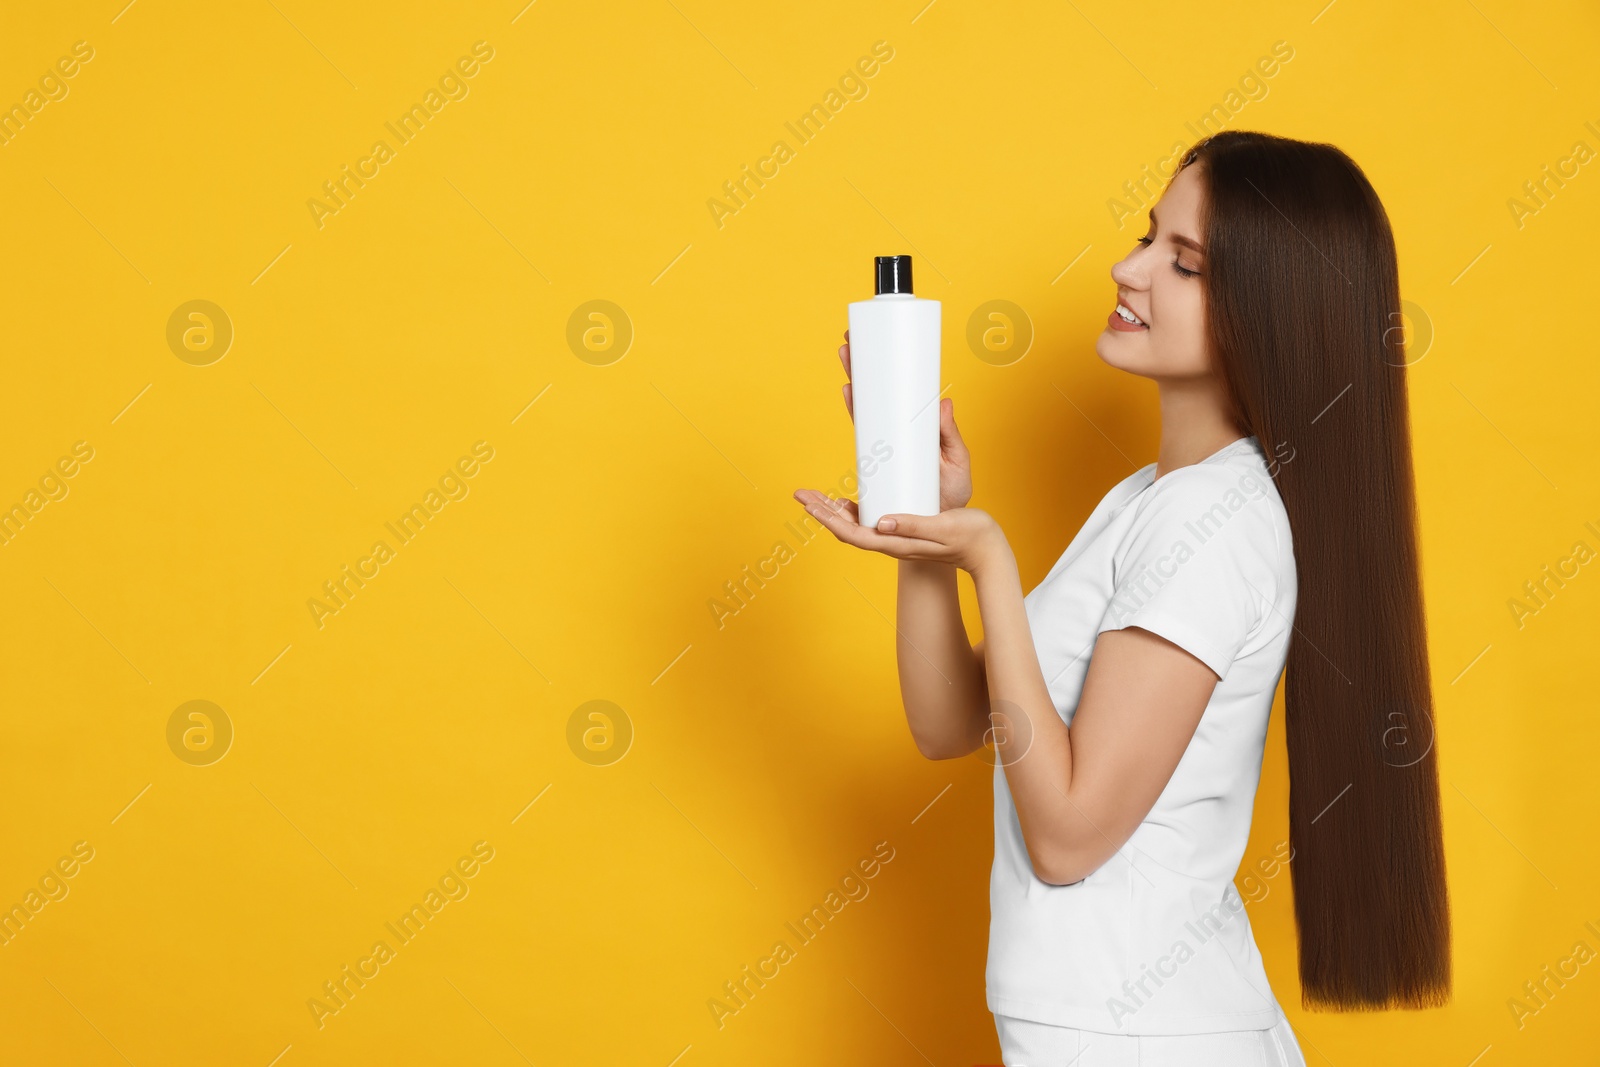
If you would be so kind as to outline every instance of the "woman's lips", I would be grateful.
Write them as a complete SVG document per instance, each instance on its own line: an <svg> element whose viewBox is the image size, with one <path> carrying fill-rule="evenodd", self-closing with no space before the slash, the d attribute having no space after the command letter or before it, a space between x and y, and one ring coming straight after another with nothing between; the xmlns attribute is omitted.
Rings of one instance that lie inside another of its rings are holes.
<svg viewBox="0 0 1600 1067"><path fill-rule="evenodd" d="M1108 315L1108 324L1111 329L1122 331L1139 331L1148 329L1148 325L1138 325L1130 323L1125 320L1114 310Z"/></svg>

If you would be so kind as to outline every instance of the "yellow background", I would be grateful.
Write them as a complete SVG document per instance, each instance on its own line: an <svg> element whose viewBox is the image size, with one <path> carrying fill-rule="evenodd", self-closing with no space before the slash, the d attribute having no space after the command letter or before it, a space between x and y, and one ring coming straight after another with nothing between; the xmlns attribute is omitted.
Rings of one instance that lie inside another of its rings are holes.
<svg viewBox="0 0 1600 1067"><path fill-rule="evenodd" d="M1590 563L1520 629L1506 603L1581 540L1600 549L1592 318L1600 178L1591 162L1519 227L1506 202L1600 127L1596 12L1583 3L1281 4L806 4L784 10L707 0L359 5L105 0L14 10L0 39L0 104L18 100L80 39L95 55L0 153L6 225L0 504L18 502L77 440L95 455L0 553L5 726L0 904L16 903L80 839L95 855L0 953L7 1062L641 1064L996 1063L999 1052L983 1000L991 805L988 767L919 759L897 703L891 562L788 532L797 486L838 489L853 460L835 355L848 301L869 295L872 255L913 253L920 294L944 301L944 377L975 459L977 499L1004 524L1031 589L1103 492L1156 449L1154 391L1097 363L1091 349L1114 297L1107 269L1144 229L1116 226L1106 205L1283 40L1294 55L1227 124L1340 144L1368 171L1396 227L1404 289L1435 333L1410 379L1457 962L1455 1003L1431 1013L1338 1016L1300 1011L1287 875L1250 909L1269 973L1311 1063L1592 1063L1600 968L1586 966L1520 1027L1506 1003L1600 925L1600 866L1593 851L1597 569ZM480 439L496 450L469 487L320 630L306 605ZM479 840L495 849L470 886L320 1029L307 1004ZM720 1030L706 1004L883 840L896 851L869 887ZM320 230L306 205L481 39L495 57ZM1025 308L1036 336L1020 362L994 367L966 346L967 317L995 298ZM222 360L195 367L167 347L168 316L195 298L224 308L236 335ZM596 367L567 347L568 316L596 298L622 307L636 335L623 359ZM573 710L596 698L623 708L635 737L620 763L587 765L566 741ZM223 708L235 737L220 762L190 766L166 742L173 709L198 698ZM894 54L809 145L784 130L881 39ZM1281 721L1274 720L1247 866L1268 856L1287 831ZM719 229L706 202L782 138L795 158ZM796 554L720 630L707 604L782 539Z"/></svg>

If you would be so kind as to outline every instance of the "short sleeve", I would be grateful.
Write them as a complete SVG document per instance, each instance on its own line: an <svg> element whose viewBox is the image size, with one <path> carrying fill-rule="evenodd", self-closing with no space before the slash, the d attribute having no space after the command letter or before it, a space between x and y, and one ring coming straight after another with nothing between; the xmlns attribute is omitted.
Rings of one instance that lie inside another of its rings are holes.
<svg viewBox="0 0 1600 1067"><path fill-rule="evenodd" d="M1153 484L1113 557L1113 593L1097 632L1136 627L1155 633L1199 658L1222 679L1276 598L1280 547L1276 524L1282 505L1267 475L1231 466L1198 464L1171 472Z"/></svg>

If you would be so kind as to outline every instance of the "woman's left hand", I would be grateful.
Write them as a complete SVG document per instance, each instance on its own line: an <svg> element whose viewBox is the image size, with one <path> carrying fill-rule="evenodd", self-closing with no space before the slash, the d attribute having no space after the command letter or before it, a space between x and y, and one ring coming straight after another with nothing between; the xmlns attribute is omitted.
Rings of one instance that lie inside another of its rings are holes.
<svg viewBox="0 0 1600 1067"><path fill-rule="evenodd" d="M841 542L901 559L950 563L972 574L1010 551L1000 524L984 510L957 506L934 516L898 514L883 516L877 529L860 526L857 504L847 499L833 499L816 490L798 489L793 496Z"/></svg>

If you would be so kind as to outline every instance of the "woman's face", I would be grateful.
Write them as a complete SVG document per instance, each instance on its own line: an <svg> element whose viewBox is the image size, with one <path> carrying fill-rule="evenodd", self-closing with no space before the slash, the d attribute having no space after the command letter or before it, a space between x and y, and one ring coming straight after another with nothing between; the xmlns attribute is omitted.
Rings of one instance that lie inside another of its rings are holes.
<svg viewBox="0 0 1600 1067"><path fill-rule="evenodd" d="M1156 380L1208 377L1212 374L1206 335L1202 277L1206 264L1201 250L1200 213L1205 192L1197 164L1181 169L1157 204L1151 208L1148 234L1110 270L1117 287L1118 306L1138 319L1138 323L1128 322L1114 309L1095 345L1098 356L1113 367Z"/></svg>

